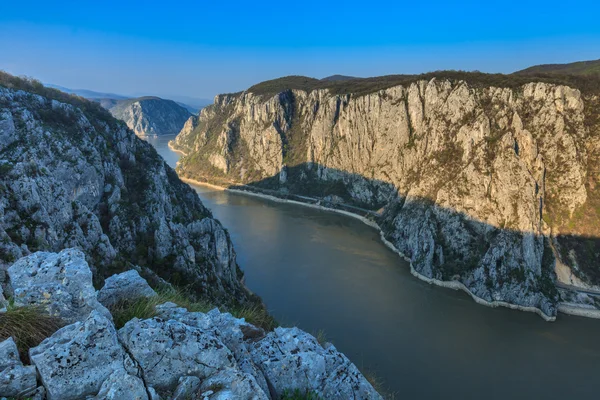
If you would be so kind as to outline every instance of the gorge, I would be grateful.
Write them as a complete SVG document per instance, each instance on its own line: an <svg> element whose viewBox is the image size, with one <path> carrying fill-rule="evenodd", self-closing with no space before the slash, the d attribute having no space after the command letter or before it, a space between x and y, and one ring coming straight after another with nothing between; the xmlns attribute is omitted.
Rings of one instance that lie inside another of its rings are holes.
<svg viewBox="0 0 600 400"><path fill-rule="evenodd" d="M480 302L535 311L547 320L554 320L558 309L589 315L598 315L598 228L600 219L596 189L600 125L597 111L600 90L595 79L492 75L444 72L418 76L402 76L325 82L303 77L289 77L258 84L241 93L216 96L215 104L202 110L198 121L181 132L170 146L186 154L176 169L181 177L349 210L369 217L379 224L387 240L410 260L415 273L425 279L465 288Z"/></svg>
<svg viewBox="0 0 600 400"><path fill-rule="evenodd" d="M324 331L328 339L364 370L372 371L384 381L384 386L399 398L437 398L460 399L485 397L491 399L593 397L600 388L595 377L600 356L597 343L600 327L597 320L558 314L556 323L546 323L536 315L499 308L480 307L463 293L433 286L414 278L407 263L383 244L376 230L353 218L307 207L277 202L208 186L192 184L205 204L228 229L235 246L239 263L243 266L248 287L263 298L268 308L279 321L296 324L309 332ZM181 156L168 148L168 141L175 138L148 138L170 165L175 165Z"/></svg>

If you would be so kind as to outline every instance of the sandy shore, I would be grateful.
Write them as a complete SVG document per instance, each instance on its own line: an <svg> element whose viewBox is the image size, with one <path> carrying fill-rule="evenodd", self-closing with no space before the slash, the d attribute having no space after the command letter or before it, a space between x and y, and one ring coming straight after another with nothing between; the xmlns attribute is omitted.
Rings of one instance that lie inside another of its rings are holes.
<svg viewBox="0 0 600 400"><path fill-rule="evenodd" d="M503 307L526 312L532 312L537 314L546 321L555 321L556 317L547 315L537 308L517 305L501 301L494 301L490 302L474 294L462 283L458 281L443 281L427 277L417 272L414 268L410 259L396 248L393 244L386 239L380 227L376 222L352 212L325 207L320 205L307 203L294 200L283 199L275 196L237 189L231 189L207 183L185 178L180 178L185 182L240 194L257 197L281 203L288 203L341 214L357 219L379 231L382 242L389 248L410 264L411 274L421 280L438 286L455 290L461 290L468 294L478 304L494 308L499 307ZM594 318L600 318L600 310L583 307L579 307L574 304L560 303L558 306L558 311L565 314Z"/></svg>
<svg viewBox="0 0 600 400"><path fill-rule="evenodd" d="M227 188L215 185L205 182L203 182L188 178L180 177L181 180L186 183L201 186L209 187L213 189L221 191L228 190Z"/></svg>
<svg viewBox="0 0 600 400"><path fill-rule="evenodd" d="M180 150L173 147L171 143L171 141L169 141L168 144L169 149L184 156L188 156L186 155L188 154Z"/></svg>

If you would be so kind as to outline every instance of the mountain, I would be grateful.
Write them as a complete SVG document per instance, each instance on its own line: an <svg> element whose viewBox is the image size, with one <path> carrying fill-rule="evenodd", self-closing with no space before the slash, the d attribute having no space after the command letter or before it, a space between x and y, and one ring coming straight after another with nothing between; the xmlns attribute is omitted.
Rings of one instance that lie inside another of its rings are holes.
<svg viewBox="0 0 600 400"><path fill-rule="evenodd" d="M82 250L98 281L113 273L139 266L145 274L157 283L162 278L189 288L198 295L222 303L245 302L250 296L240 281L242 274L237 265L235 252L227 232L203 205L194 190L182 182L151 145L140 139L96 103L43 87L39 82L20 79L0 72L0 284L5 280L5 269L16 260L37 251L57 252L69 247L76 247Z"/></svg>
<svg viewBox="0 0 600 400"><path fill-rule="evenodd" d="M136 96L128 96L111 93L106 93L83 89L72 89L57 85L51 84L45 84L46 87L54 88L69 94L73 94L92 100L100 102L106 109L114 106L117 101L149 96L144 95ZM205 106L210 104L212 100L185 96L172 95L174 96L164 96L173 101L193 114L198 114L198 111Z"/></svg>
<svg viewBox="0 0 600 400"><path fill-rule="evenodd" d="M45 84L45 86L50 88L54 88L69 94L74 94L88 99L92 99L109 98L119 100L126 99L129 97L125 96L111 93L105 93L93 91L85 89L71 89L57 85L49 84Z"/></svg>
<svg viewBox="0 0 600 400"><path fill-rule="evenodd" d="M410 260L414 274L427 281L468 291L478 302L535 311L547 319L555 318L558 308L593 308L598 300L572 288L595 291L600 287L600 177L600 81L581 77L547 77L492 75L478 73L440 72L415 76L399 75L328 83L304 77L287 77L258 84L244 92L216 96L214 104L202 110L195 127L179 135L170 146L187 154L178 165L179 176L304 201L308 201L365 215L379 225L386 241Z"/></svg>
<svg viewBox="0 0 600 400"><path fill-rule="evenodd" d="M327 82L344 81L349 80L360 79L355 77L350 76L338 75L333 75L321 79L321 81Z"/></svg>
<svg viewBox="0 0 600 400"><path fill-rule="evenodd" d="M600 75L600 60L596 60L594 61L585 61L563 64L547 64L534 66L517 72L514 74L550 74L585 75L591 75L593 74Z"/></svg>
<svg viewBox="0 0 600 400"><path fill-rule="evenodd" d="M292 387L298 395L339 400L351 398L382 399L358 368L334 347L297 328L276 327L257 297L246 291L229 234L203 205L195 191L183 183L152 147L96 103L0 72L0 328L1 398L82 399L232 398L264 400L286 398ZM232 311L222 313L215 305Z"/></svg>
<svg viewBox="0 0 600 400"><path fill-rule="evenodd" d="M141 98L122 100L115 103L109 110L113 116L125 122L129 128L133 130L138 136L156 136L173 134L177 134L191 115L189 111L171 100L166 100L156 97L141 97Z"/></svg>

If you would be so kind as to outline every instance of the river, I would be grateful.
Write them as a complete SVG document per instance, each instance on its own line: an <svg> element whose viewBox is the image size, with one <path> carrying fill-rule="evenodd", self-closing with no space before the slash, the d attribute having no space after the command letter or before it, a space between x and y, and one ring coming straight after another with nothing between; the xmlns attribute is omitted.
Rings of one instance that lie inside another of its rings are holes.
<svg viewBox="0 0 600 400"><path fill-rule="evenodd" d="M343 215L216 190L201 186L193 186L205 204L230 232L238 257L238 262L245 273L247 286L261 297L274 316L283 324L293 324L313 334L322 329L329 339L361 369L373 371L399 399L522 399L541 398L548 399L597 398L600 394L600 321L560 314L554 323L545 322L535 314L499 308L494 309L478 305L464 293L429 285L412 276L407 263L381 243L378 232L359 221ZM148 139L172 167L180 157L166 146L173 136Z"/></svg>

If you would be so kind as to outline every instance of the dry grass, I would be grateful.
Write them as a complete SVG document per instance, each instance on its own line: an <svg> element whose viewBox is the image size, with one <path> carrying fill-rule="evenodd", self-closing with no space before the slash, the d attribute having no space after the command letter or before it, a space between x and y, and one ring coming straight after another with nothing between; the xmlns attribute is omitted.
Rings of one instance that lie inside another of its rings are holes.
<svg viewBox="0 0 600 400"><path fill-rule="evenodd" d="M186 293L182 291L169 289L156 292L157 296L149 298L143 298L132 301L124 301L116 304L110 308L116 328L120 328L133 318L148 319L157 316L156 306L169 302L175 303L191 312L201 312L205 313L216 307L207 301L195 301ZM269 314L265 308L259 305L235 307L230 310L221 310L230 312L235 318L243 318L249 323L262 328L267 331L271 331L278 325L274 318Z"/></svg>
<svg viewBox="0 0 600 400"><path fill-rule="evenodd" d="M22 361L28 361L28 349L39 345L42 341L50 336L63 326L64 322L59 318L48 315L42 308L29 306L25 307L15 307L11 305L6 312L0 314L0 342L11 337L14 339L19 351Z"/></svg>
<svg viewBox="0 0 600 400"><path fill-rule="evenodd" d="M156 306L169 302L177 304L178 306L186 308L189 312L207 312L214 308L211 304L204 302L191 301L188 295L183 292L175 290L159 291L157 296L149 298L143 298L132 301L126 301L120 302L111 307L110 310L116 327L121 328L127 322L134 318L147 319L157 316Z"/></svg>
<svg viewBox="0 0 600 400"><path fill-rule="evenodd" d="M320 329L314 334L313 335L317 340L321 346L325 345L329 341L327 337L326 333L324 330Z"/></svg>
<svg viewBox="0 0 600 400"><path fill-rule="evenodd" d="M268 331L272 331L279 325L276 320L272 317L264 307L260 305L253 305L251 306L239 307L228 310L232 315L237 318L243 318L249 323L253 325L261 328L268 332Z"/></svg>

